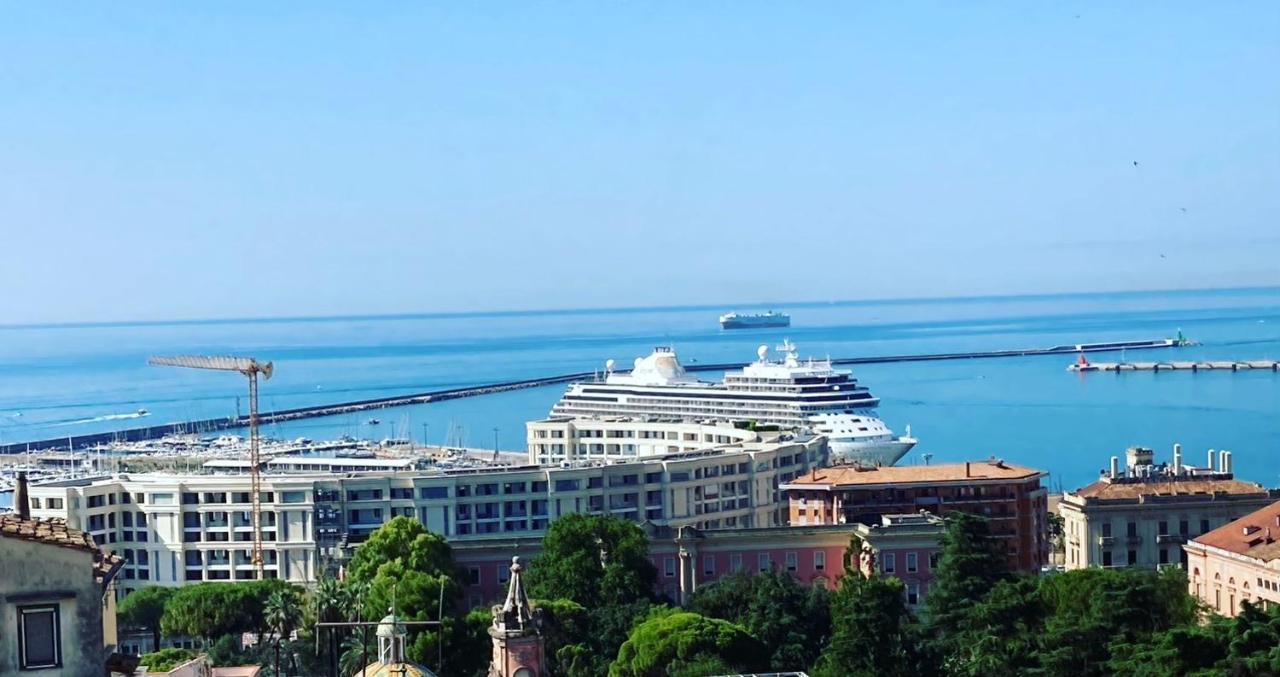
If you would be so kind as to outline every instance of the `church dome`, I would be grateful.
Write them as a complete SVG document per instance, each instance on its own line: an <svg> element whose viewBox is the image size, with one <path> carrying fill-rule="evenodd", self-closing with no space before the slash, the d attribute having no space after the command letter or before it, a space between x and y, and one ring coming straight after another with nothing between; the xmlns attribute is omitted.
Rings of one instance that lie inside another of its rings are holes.
<svg viewBox="0 0 1280 677"><path fill-rule="evenodd" d="M435 673L422 666L409 663L401 663L385 664L380 662L373 662L362 671L355 672L351 677L436 677Z"/></svg>

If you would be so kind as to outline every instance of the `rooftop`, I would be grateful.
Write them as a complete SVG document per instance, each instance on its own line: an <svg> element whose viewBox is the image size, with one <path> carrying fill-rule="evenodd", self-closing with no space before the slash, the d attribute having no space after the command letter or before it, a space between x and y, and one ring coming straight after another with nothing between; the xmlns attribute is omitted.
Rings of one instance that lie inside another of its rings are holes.
<svg viewBox="0 0 1280 677"><path fill-rule="evenodd" d="M95 575L100 582L108 580L124 561L119 555L104 555L89 534L78 530L70 529L63 520L57 519L42 520L21 518L14 514L0 514L0 536L37 542L54 546L82 550L93 554Z"/></svg>
<svg viewBox="0 0 1280 677"><path fill-rule="evenodd" d="M1266 507L1193 539L1193 542L1217 548L1266 562L1280 560L1280 500Z"/></svg>
<svg viewBox="0 0 1280 677"><path fill-rule="evenodd" d="M963 483L979 481L1001 481L1037 478L1047 476L1044 471L1013 465L998 459L983 461L947 464L866 468L851 466L846 466L817 469L783 484L783 488L831 488L879 485L928 484L948 482Z"/></svg>
<svg viewBox="0 0 1280 677"><path fill-rule="evenodd" d="M1245 496L1267 496L1267 489L1261 485L1235 479L1230 474L1207 478L1188 476L1165 476L1140 482L1116 482L1102 479L1069 494L1083 499L1104 500L1139 500L1150 497L1163 497L1167 498L1222 495Z"/></svg>

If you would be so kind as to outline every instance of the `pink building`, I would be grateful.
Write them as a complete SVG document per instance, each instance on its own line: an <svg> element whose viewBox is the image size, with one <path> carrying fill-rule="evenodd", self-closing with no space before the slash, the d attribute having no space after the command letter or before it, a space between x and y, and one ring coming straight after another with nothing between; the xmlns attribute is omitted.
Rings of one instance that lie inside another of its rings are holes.
<svg viewBox="0 0 1280 677"><path fill-rule="evenodd" d="M868 564L881 574L897 577L905 583L908 604L914 607L922 603L937 564L940 537L945 527L941 519L927 513L884 516L878 524L865 524L701 530L695 528L642 525L650 537L650 556L657 570L657 592L681 604L698 588L737 571L759 572L774 569L786 571L803 584L833 588L845 571L846 557L852 538L856 536L869 548L869 560L854 565ZM468 577L463 583L468 605L477 608L505 595L512 554L531 559L539 551L540 539L505 540L454 543L455 558Z"/></svg>
<svg viewBox="0 0 1280 677"><path fill-rule="evenodd" d="M1238 613L1244 600L1265 607L1280 604L1280 501L1195 538L1185 545L1190 592L1219 614L1231 617Z"/></svg>

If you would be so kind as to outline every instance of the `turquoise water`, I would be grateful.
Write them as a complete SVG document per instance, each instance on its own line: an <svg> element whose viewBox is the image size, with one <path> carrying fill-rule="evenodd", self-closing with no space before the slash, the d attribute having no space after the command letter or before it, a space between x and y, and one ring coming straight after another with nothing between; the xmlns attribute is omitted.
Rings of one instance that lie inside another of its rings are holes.
<svg viewBox="0 0 1280 677"><path fill-rule="evenodd" d="M248 354L276 361L277 373L262 389L262 407L268 410L601 368L607 358L626 365L658 344L674 344L685 362L747 361L758 344L794 340L803 356L852 356L1039 347L1068 343L1172 336L1179 328L1202 346L1125 355L1130 359L1280 359L1280 289L1259 289L905 301L777 304L794 316L789 330L721 331L715 318L728 307L703 307L0 328L0 442L11 442L234 414L245 384L235 375L146 366L151 354ZM1163 457L1175 441L1182 441L1192 462L1201 462L1206 448L1233 449L1239 475L1273 485L1280 484L1280 375L1269 372L1067 374L1070 356L1037 357L859 366L854 374L883 399L878 414L900 433L909 424L921 443L905 463L931 452L935 462L994 456L1052 471L1054 483L1070 488L1087 482L1128 445L1154 446ZM485 397L269 426L267 434L284 438L409 436L439 444L450 434L471 446L491 447L495 429L504 450L524 447L524 421L544 416L564 388L557 386Z"/></svg>

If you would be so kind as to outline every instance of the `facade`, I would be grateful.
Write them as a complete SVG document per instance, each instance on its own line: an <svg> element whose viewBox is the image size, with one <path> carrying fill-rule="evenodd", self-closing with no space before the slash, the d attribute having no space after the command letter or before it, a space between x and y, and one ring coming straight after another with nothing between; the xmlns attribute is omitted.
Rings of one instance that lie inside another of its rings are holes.
<svg viewBox="0 0 1280 677"><path fill-rule="evenodd" d="M25 518L19 514L0 515L0 674L47 675L105 675L114 642L114 599L108 588L122 563L118 557L104 554L87 535L60 522Z"/></svg>
<svg viewBox="0 0 1280 677"><path fill-rule="evenodd" d="M579 418L559 417L526 423L530 464L553 465L582 460L629 460L759 441L757 433L725 423L714 424L684 423L677 420L657 421L623 417L607 418Z"/></svg>
<svg viewBox="0 0 1280 677"><path fill-rule="evenodd" d="M1280 492L1270 491L1260 485L1235 479L1230 468L1230 452L1210 453L1210 464L1202 468L1183 464L1180 446L1175 445L1172 464L1155 464L1152 450L1137 447L1127 450L1123 469L1115 456L1111 468L1094 483L1063 496L1058 508L1063 521L1065 552L1064 566L1068 569L1134 566L1151 569L1186 564L1182 545L1192 538L1209 532L1280 498Z"/></svg>
<svg viewBox="0 0 1280 677"><path fill-rule="evenodd" d="M1216 612L1226 616L1236 616L1246 601L1268 608L1280 603L1280 500L1200 536L1186 544L1189 591Z"/></svg>
<svg viewBox="0 0 1280 677"><path fill-rule="evenodd" d="M883 515L915 513L924 510L942 517L954 510L989 518L993 536L1005 544L1011 567L1017 571L1036 572L1049 562L1049 544L1047 532L1047 491L1040 484L1045 472L1008 464L1001 460L993 459L987 461L918 466L886 467L837 467L817 469L782 485L789 501L790 523L794 526L879 523Z"/></svg>
<svg viewBox="0 0 1280 677"><path fill-rule="evenodd" d="M650 557L658 572L656 592L682 605L695 590L733 573L784 570L803 584L833 589L844 574L848 549L855 536L873 550L877 572L904 580L908 605L922 604L934 574L944 525L941 519L927 513L886 516L874 524L722 529L704 529L643 524L650 539ZM472 608L502 597L509 584L511 555L532 559L540 551L541 541L537 537L514 540L474 541L454 544L454 557L467 576L463 589Z"/></svg>
<svg viewBox="0 0 1280 677"><path fill-rule="evenodd" d="M560 515L579 512L609 514L635 521L704 528L779 526L788 518L778 485L826 463L826 439L817 437L771 443L753 442L729 447L651 457L623 463L580 463L562 467L481 468L422 472L381 472L337 474L264 473L261 494L265 575L303 584L314 582L326 565L394 516L411 516L456 544L472 540L541 537L549 521ZM124 592L148 585L179 585L200 580L253 580L251 500L248 475L153 475L106 476L53 482L32 487L32 511L36 516L65 518L70 527L87 531L100 546L122 555L125 563L119 582Z"/></svg>

